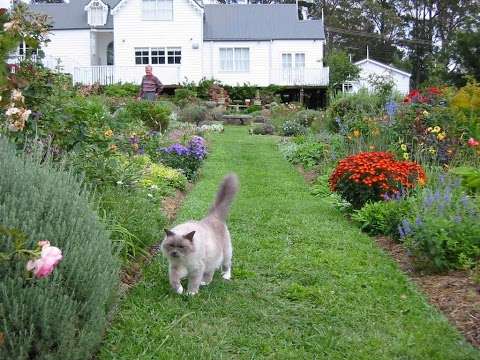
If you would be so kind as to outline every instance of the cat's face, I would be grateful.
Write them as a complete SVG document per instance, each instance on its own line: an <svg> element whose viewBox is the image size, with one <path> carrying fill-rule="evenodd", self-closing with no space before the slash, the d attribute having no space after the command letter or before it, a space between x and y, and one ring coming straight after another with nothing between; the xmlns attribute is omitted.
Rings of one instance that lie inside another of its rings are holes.
<svg viewBox="0 0 480 360"><path fill-rule="evenodd" d="M162 244L162 252L168 257L174 259L179 259L186 256L190 254L194 251L193 238L195 231L183 235L175 233L169 230L165 230L166 236Z"/></svg>

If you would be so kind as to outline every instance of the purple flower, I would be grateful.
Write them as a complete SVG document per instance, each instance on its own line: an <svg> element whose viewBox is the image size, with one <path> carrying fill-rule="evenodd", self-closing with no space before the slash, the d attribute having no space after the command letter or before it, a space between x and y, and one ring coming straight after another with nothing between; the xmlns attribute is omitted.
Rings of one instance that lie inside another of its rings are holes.
<svg viewBox="0 0 480 360"><path fill-rule="evenodd" d="M418 215L415 220L415 225L417 226L421 226L423 223L420 217Z"/></svg>
<svg viewBox="0 0 480 360"><path fill-rule="evenodd" d="M398 107L397 103L393 101L390 101L385 104L385 109L387 113L389 116L390 117L394 116L396 112Z"/></svg>
<svg viewBox="0 0 480 360"><path fill-rule="evenodd" d="M178 143L176 143L168 147L158 149L159 151L164 152L170 154L175 153L173 154L188 156L189 154L189 150L184 146Z"/></svg>
<svg viewBox="0 0 480 360"><path fill-rule="evenodd" d="M129 140L130 144L138 144L140 141L139 137L136 135L134 135L130 137Z"/></svg>

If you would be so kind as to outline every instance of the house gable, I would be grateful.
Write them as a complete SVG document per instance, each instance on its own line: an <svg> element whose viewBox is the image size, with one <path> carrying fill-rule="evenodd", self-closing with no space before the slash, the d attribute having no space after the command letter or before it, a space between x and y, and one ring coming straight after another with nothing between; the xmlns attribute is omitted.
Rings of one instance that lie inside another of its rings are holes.
<svg viewBox="0 0 480 360"><path fill-rule="evenodd" d="M120 10L123 6L124 7L129 0L120 0L116 6L111 10L112 15L116 15ZM203 13L203 6L195 0L188 0L190 4L196 8L198 10Z"/></svg>
<svg viewBox="0 0 480 360"><path fill-rule="evenodd" d="M394 67L380 62L369 58L368 59L364 59L354 63L356 65L360 67L362 67L362 65L367 64L369 63L395 73L400 74L404 76L411 77L411 74L401 70Z"/></svg>

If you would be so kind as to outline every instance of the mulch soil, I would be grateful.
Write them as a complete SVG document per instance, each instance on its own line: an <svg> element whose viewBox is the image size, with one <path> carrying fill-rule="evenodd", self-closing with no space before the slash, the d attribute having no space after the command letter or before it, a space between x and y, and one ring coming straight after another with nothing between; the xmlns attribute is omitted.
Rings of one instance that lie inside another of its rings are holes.
<svg viewBox="0 0 480 360"><path fill-rule="evenodd" d="M440 310L449 320L465 337L475 347L480 348L480 285L474 281L472 273L467 271L454 271L444 274L430 274L421 272L415 268L412 257L408 255L407 251L402 245L387 237L375 237L376 243L394 259L400 267L417 285L425 294L429 302Z"/></svg>

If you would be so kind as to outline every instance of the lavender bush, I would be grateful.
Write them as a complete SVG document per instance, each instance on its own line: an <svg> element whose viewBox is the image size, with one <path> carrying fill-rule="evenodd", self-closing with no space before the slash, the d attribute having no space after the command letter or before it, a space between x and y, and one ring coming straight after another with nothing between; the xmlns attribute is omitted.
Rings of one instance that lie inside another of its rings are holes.
<svg viewBox="0 0 480 360"><path fill-rule="evenodd" d="M404 218L398 228L400 237L404 240L406 245L421 264L438 271L453 269L474 267L480 256L480 232L479 209L471 197L464 192L460 185L460 180L452 177L441 175L435 188L426 188L418 196L412 216Z"/></svg>
<svg viewBox="0 0 480 360"><path fill-rule="evenodd" d="M205 141L201 136L193 136L186 146L179 143L176 143L168 147L160 148L158 150L160 161L164 164L170 167L181 170L189 180L193 180L197 175L198 170L200 167L202 162L207 155L207 149Z"/></svg>

